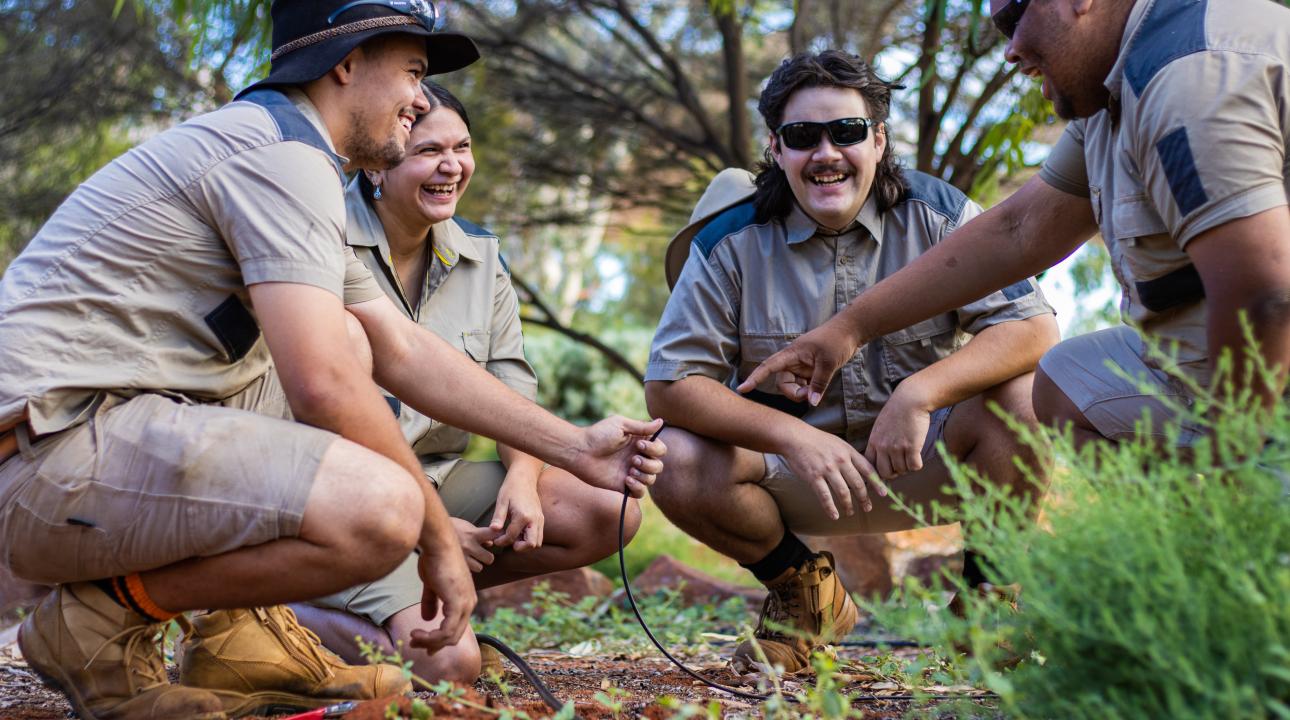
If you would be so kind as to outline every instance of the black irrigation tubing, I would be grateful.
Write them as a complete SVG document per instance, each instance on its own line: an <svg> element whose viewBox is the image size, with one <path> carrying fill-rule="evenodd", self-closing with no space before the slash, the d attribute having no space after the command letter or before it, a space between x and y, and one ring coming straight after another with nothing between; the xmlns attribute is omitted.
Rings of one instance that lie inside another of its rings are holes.
<svg viewBox="0 0 1290 720"><path fill-rule="evenodd" d="M625 593L635 617L648 638L663 655L682 671L711 688L741 698L760 702L764 702L777 696L788 702L799 703L798 698L780 693L759 694L743 691L709 680L685 665L671 654L654 635L643 618L631 589L625 561L625 518L630 495L624 490L618 529L618 557ZM534 688L545 703L558 713L565 704L555 696L531 667L513 650L496 638L485 634L476 634L477 640L481 643L495 648L517 667ZM993 696L980 696L943 694L925 695L906 693L883 695L871 694L846 696L851 703L857 702L968 699L987 699ZM858 640L834 643L841 646L857 646L918 647L918 643L906 640ZM657 439L663 427L650 438L651 442Z"/></svg>

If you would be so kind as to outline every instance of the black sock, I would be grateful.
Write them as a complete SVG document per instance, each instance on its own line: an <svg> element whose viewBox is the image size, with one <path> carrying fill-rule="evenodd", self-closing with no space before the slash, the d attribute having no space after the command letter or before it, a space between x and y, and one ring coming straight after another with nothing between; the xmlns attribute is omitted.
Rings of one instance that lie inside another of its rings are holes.
<svg viewBox="0 0 1290 720"><path fill-rule="evenodd" d="M749 564L741 564L741 566L751 571L757 579L763 583L769 582L777 578L790 569L799 568L809 560L814 554L803 542L794 535L786 530L784 535L776 547L762 559Z"/></svg>
<svg viewBox="0 0 1290 720"><path fill-rule="evenodd" d="M986 576L986 570L990 565L983 555L970 550L964 550L963 577L969 588L974 588L989 582Z"/></svg>

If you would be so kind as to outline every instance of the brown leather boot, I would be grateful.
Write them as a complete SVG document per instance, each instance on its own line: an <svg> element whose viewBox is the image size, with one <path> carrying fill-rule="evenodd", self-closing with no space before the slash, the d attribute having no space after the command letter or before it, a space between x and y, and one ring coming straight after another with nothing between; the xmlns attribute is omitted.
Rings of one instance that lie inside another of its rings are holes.
<svg viewBox="0 0 1290 720"><path fill-rule="evenodd" d="M219 699L210 692L169 684L158 637L162 627L121 606L90 582L57 586L24 621L19 632L19 646L28 664L46 684L64 692L77 715L91 720L134 719L216 720L226 718Z"/></svg>
<svg viewBox="0 0 1290 720"><path fill-rule="evenodd" d="M763 606L754 638L770 665L777 666L790 673L808 668L811 652L846 636L858 621L858 610L836 575L832 553L823 552L815 555L798 570L790 570L767 585L769 592ZM738 672L749 672L759 669L761 662L751 641L745 641L736 650L731 663ZM774 629L771 625L791 629L785 630Z"/></svg>
<svg viewBox="0 0 1290 720"><path fill-rule="evenodd" d="M223 610L192 618L184 638L179 680L185 685L209 690L219 697L230 716L306 710L350 700L365 700L405 693L412 689L399 667L389 664L350 666L323 646L316 635L299 624L290 608L275 606L245 610Z"/></svg>

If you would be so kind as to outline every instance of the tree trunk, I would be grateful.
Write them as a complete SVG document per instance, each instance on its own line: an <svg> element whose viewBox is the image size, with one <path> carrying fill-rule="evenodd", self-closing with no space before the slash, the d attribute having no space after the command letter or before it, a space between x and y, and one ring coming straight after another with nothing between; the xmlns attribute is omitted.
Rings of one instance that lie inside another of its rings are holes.
<svg viewBox="0 0 1290 720"><path fill-rule="evenodd" d="M716 13L716 22L722 38L722 49L725 68L725 81L729 110L730 146L736 166L748 169L752 167L751 146L751 130L749 116L745 105L749 91L745 59L742 40L742 24L735 8L731 7L728 12L724 11Z"/></svg>
<svg viewBox="0 0 1290 720"><path fill-rule="evenodd" d="M921 52L918 62L920 86L918 108L919 129L916 162L916 169L925 172L932 172L939 122L939 117L935 107L936 91L939 84L936 63L936 59L944 13L944 0L933 0L929 3L921 45Z"/></svg>

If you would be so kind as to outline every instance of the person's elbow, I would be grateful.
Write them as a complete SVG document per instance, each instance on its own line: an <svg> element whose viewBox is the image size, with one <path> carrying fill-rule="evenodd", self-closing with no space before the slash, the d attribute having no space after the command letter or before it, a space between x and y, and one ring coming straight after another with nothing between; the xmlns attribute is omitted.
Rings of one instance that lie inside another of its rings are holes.
<svg viewBox="0 0 1290 720"><path fill-rule="evenodd" d="M294 417L301 422L324 427L329 426L329 420L337 416L345 403L354 396L363 377L357 358L345 353L337 353L336 355L293 373L283 373L284 390Z"/></svg>
<svg viewBox="0 0 1290 720"><path fill-rule="evenodd" d="M656 418L661 418L666 422L673 425L678 425L683 414L681 411L678 394L682 389L683 381L646 381L645 386L645 397L647 409L650 416Z"/></svg>
<svg viewBox="0 0 1290 720"><path fill-rule="evenodd" d="M1268 283L1245 294L1244 302L1232 303L1247 310L1250 322L1255 329L1275 329L1282 332L1290 323L1290 282L1286 283Z"/></svg>
<svg viewBox="0 0 1290 720"><path fill-rule="evenodd" d="M1057 345L1061 339L1061 333L1054 313L1050 312L1028 318L1026 322L1033 332L1033 343L1039 354L1043 354Z"/></svg>

